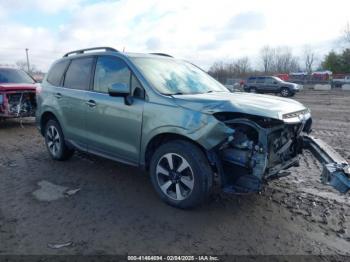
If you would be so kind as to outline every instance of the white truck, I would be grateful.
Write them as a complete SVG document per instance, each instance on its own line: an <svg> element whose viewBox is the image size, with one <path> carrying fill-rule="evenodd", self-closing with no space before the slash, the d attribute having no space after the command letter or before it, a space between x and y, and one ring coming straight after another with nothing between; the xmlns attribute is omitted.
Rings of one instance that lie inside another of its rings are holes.
<svg viewBox="0 0 350 262"><path fill-rule="evenodd" d="M350 75L347 76L343 77L345 78L334 78L332 81L332 87L341 87L345 84L350 84Z"/></svg>

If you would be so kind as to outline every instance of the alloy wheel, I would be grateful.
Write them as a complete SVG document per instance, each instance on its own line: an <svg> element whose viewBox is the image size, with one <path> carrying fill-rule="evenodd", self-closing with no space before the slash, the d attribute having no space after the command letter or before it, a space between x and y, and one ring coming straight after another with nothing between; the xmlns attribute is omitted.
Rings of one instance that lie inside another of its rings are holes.
<svg viewBox="0 0 350 262"><path fill-rule="evenodd" d="M186 159L178 154L172 153L167 153L161 157L157 164L156 169L156 176L158 185L163 193L168 197L174 200L180 201L188 198L192 192L194 187L194 177L193 172L190 165Z"/></svg>
<svg viewBox="0 0 350 262"><path fill-rule="evenodd" d="M281 90L281 94L283 97L287 97L289 95L289 91L287 89L283 89Z"/></svg>
<svg viewBox="0 0 350 262"><path fill-rule="evenodd" d="M58 131L55 126L52 126L52 125L47 128L47 145L49 149L49 150L53 156L57 156L61 147L61 139Z"/></svg>

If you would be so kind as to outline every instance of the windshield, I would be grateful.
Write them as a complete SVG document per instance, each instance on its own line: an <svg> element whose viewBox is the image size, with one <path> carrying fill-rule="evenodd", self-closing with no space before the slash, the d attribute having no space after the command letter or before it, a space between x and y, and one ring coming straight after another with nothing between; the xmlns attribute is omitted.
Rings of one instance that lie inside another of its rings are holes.
<svg viewBox="0 0 350 262"><path fill-rule="evenodd" d="M166 95L185 94L195 94L213 92L230 92L226 88L203 71L190 63L179 60L167 58L130 58L143 74L148 81L161 93Z"/></svg>
<svg viewBox="0 0 350 262"><path fill-rule="evenodd" d="M21 70L13 69L0 69L0 83L20 83L33 84L34 82L34 81L28 74Z"/></svg>

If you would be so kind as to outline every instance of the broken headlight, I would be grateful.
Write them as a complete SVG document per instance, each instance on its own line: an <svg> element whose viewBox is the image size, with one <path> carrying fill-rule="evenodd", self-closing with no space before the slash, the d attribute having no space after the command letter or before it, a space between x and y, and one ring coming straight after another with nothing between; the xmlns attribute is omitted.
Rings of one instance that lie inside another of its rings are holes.
<svg viewBox="0 0 350 262"><path fill-rule="evenodd" d="M310 113L310 111L308 108L306 109L294 112L288 113L282 115L282 119L288 119L297 117L302 116L308 113Z"/></svg>
<svg viewBox="0 0 350 262"><path fill-rule="evenodd" d="M310 109L308 108L305 109L289 113L284 114L283 113L281 117L284 122L287 123L293 123L304 122L308 120L311 116Z"/></svg>

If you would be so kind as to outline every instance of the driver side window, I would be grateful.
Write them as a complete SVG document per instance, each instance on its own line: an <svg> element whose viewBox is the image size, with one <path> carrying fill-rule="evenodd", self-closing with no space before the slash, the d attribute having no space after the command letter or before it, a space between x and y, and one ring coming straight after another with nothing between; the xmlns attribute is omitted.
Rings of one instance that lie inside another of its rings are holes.
<svg viewBox="0 0 350 262"><path fill-rule="evenodd" d="M93 90L97 92L104 93L108 93L108 89L115 83L123 83L130 87L130 81L131 73L128 67L124 61L118 58L109 56L100 56L97 60L94 81Z"/></svg>

